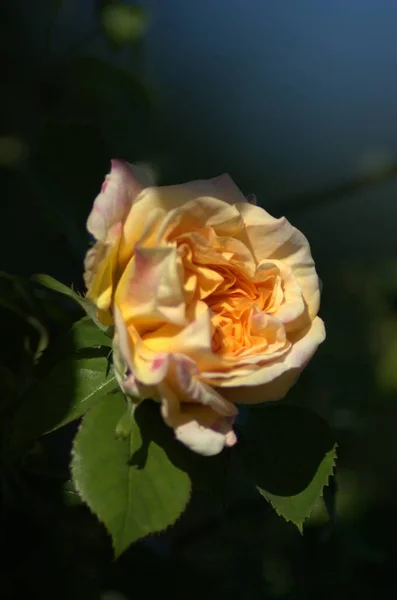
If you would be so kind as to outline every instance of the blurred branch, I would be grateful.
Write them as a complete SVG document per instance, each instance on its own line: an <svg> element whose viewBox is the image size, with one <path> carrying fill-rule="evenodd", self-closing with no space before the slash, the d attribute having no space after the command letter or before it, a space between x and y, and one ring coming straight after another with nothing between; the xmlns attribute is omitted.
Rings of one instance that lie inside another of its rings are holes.
<svg viewBox="0 0 397 600"><path fill-rule="evenodd" d="M281 212L290 213L306 210L314 209L324 204L341 200L344 196L357 194L396 177L397 177L397 163L365 176L340 183L336 185L292 195L277 202L277 207Z"/></svg>

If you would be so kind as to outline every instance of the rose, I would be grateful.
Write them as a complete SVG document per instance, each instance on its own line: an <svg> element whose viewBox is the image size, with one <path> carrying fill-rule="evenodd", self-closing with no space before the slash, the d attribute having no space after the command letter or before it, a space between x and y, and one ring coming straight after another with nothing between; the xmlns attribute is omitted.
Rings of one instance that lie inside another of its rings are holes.
<svg viewBox="0 0 397 600"><path fill-rule="evenodd" d="M236 403L256 403L283 398L325 337L323 321L317 316L320 297L319 282L306 238L284 218L276 219L244 197L227 174L207 181L196 181L180 185L156 187L142 181L142 172L122 161L112 161L112 167L95 202L87 224L88 230L97 240L85 260L87 295L97 306L99 320L106 325L115 325L114 361L121 388L136 400L153 398L159 401L165 422L174 429L177 438L199 454L212 455L235 443L237 438L232 427L237 411Z"/></svg>

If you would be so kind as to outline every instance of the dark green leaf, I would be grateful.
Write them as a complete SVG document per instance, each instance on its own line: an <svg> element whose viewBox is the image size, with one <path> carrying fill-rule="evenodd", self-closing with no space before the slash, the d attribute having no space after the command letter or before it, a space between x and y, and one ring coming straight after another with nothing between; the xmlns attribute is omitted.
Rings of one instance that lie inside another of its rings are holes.
<svg viewBox="0 0 397 600"><path fill-rule="evenodd" d="M133 542L151 533L161 531L174 523L186 507L190 494L190 481L188 475L171 461L166 450L151 439L146 437L146 432L134 421L131 433L124 439L116 438L115 428L125 412L126 404L121 392L103 399L86 414L74 441L72 464L72 474L76 488L85 502L104 524L111 534L116 555L120 554ZM145 421L145 402L134 411L136 415L140 412L140 422Z"/></svg>
<svg viewBox="0 0 397 600"><path fill-rule="evenodd" d="M64 295L70 298L80 305L86 313L87 315L95 324L99 328L103 331L107 331L108 327L99 322L96 316L96 306L90 301L77 293L72 289L46 274L37 274L32 276L33 281L49 289Z"/></svg>
<svg viewBox="0 0 397 600"><path fill-rule="evenodd" d="M80 358L73 357L64 360L56 365L49 375L40 381L28 396L16 413L10 436L10 444L12 448L19 449L41 435L58 428L80 417L101 398L118 387L113 372L107 374L108 362L106 357Z"/></svg>

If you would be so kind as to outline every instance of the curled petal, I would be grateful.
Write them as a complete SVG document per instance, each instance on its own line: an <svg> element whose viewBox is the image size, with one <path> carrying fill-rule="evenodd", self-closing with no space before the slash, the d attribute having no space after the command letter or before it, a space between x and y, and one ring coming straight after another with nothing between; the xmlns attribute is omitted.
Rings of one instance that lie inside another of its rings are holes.
<svg viewBox="0 0 397 600"><path fill-rule="evenodd" d="M225 416L233 417L237 415L238 411L235 405L226 400L208 384L200 380L198 370L194 362L183 356L174 355L176 377L175 386L178 390L180 397L186 401L211 407L216 412L220 415Z"/></svg>
<svg viewBox="0 0 397 600"><path fill-rule="evenodd" d="M308 242L305 236L288 222L285 218L275 219L261 208L248 203L244 203L236 206L242 217L246 234L250 246L258 264L264 261L281 261L290 268L301 290L305 305L305 313L288 325L289 331L298 330L308 324L318 313L320 298L319 282Z"/></svg>
<svg viewBox="0 0 397 600"><path fill-rule="evenodd" d="M115 368L115 373L118 383L125 394L142 399L155 397L156 392L154 385L145 385L136 377L135 372L133 356L129 334L124 321L117 306L114 309L115 333L113 343L113 360Z"/></svg>
<svg viewBox="0 0 397 600"><path fill-rule="evenodd" d="M147 333L143 337L146 346L154 352L161 348L176 354L183 354L187 356L195 358L208 352L211 348L212 331L211 326L210 312L204 304L205 310L201 311L193 321L183 328L168 324L160 327L153 332ZM204 303L199 303L200 309Z"/></svg>
<svg viewBox="0 0 397 600"><path fill-rule="evenodd" d="M226 419L218 419L214 422L212 427L203 425L199 415L189 415L185 413L183 418L187 421L175 428L175 435L177 439L196 453L206 456L213 456L220 453L224 447L231 447L237 442L237 438L232 428L230 421Z"/></svg>
<svg viewBox="0 0 397 600"><path fill-rule="evenodd" d="M180 403L179 397L172 391L168 385L163 384L160 386L160 393L162 405L162 414L167 424L174 429L176 438L192 450L204 456L210 456L218 454L225 447L234 445L237 440L236 436L232 428L234 417L221 417L211 408L206 406L195 404Z"/></svg>
<svg viewBox="0 0 397 600"><path fill-rule="evenodd" d="M281 285L276 287L277 293L277 297L273 299L273 303L265 309L279 319L284 325L287 331L295 329L299 318L305 315L306 307L301 288L297 280L291 267L280 261L267 262L267 261L259 265L256 274L256 279L264 278L268 272L272 272L276 269L279 274Z"/></svg>

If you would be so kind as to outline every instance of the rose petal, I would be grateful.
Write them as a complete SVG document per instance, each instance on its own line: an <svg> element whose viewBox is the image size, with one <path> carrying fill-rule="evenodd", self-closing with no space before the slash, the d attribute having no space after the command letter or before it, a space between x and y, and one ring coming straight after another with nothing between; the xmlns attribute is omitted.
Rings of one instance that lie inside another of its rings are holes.
<svg viewBox="0 0 397 600"><path fill-rule="evenodd" d="M305 314L289 325L290 330L298 330L308 324L318 313L320 299L319 282L310 250L309 244L305 236L288 222L285 218L275 219L262 208L246 203L236 206L242 217L247 237L258 264L265 260L269 262L273 260L280 261L290 267L297 282L301 289L306 306Z"/></svg>
<svg viewBox="0 0 397 600"><path fill-rule="evenodd" d="M114 245L104 244L101 253L100 260L97 260L95 264L91 266L91 273L87 282L89 285L86 295L88 299L95 303L98 309L98 317L101 322L106 325L111 325L113 322L109 309L111 304L114 285L115 272L117 264L117 244Z"/></svg>
<svg viewBox="0 0 397 600"><path fill-rule="evenodd" d="M225 418L222 422L222 425L219 431L204 425L200 421L200 417L195 418L191 416L184 415L184 418L189 419L184 423L175 427L175 435L178 440L195 452L204 456L213 456L218 454L222 451L224 447L231 447L238 441L230 423ZM219 418L216 422L218 424Z"/></svg>
<svg viewBox="0 0 397 600"><path fill-rule="evenodd" d="M195 404L181 404L175 393L165 384L160 384L160 391L162 406L162 412L164 419L168 425L174 429L176 438L189 448L195 452L205 456L210 456L218 454L226 446L232 446L237 440L232 428L234 417L219 417L216 412L209 407Z"/></svg>
<svg viewBox="0 0 397 600"><path fill-rule="evenodd" d="M111 171L106 177L100 193L97 197L94 202L93 208L87 220L87 229L97 240L105 242L111 229L116 223L124 220L135 198L142 189L142 185L136 177L140 172L140 169L135 170L133 166L123 161L115 159L111 161Z"/></svg>
<svg viewBox="0 0 397 600"><path fill-rule="evenodd" d="M172 188L178 188L178 192L183 193L185 197L185 202L195 199L207 197L222 201L231 205L237 203L245 202L246 198L228 174L223 174L207 180L196 180L175 186L166 186L162 189L168 188L170 192Z"/></svg>
<svg viewBox="0 0 397 600"><path fill-rule="evenodd" d="M227 378L223 379L207 378L208 382L214 386L220 386L222 395L232 402L251 404L280 399L284 396L313 356L317 348L325 339L325 330L323 321L317 316L312 324L305 329L293 335L289 334L291 345L290 350L275 361L262 366L256 364L249 374L246 369L241 372L237 369L226 374ZM250 387L249 393L245 388ZM202 373L202 378L207 374Z"/></svg>
<svg viewBox="0 0 397 600"><path fill-rule="evenodd" d="M172 186L150 187L143 190L136 199L133 206L125 222L121 247L121 262L125 261L135 244L144 238L147 246L150 238L152 246L158 244L158 240L164 240L167 233L177 225L181 216L192 224L193 229L183 228L184 232L195 230L206 222L211 215L225 209L225 198L232 198L231 202L244 202L245 198L232 183L221 176L221 178L215 178L215 183L210 180L200 180ZM230 206L229 208L234 218L239 217L237 211ZM190 202L198 202L197 209L192 204L187 211L186 204ZM148 218L152 219L150 229L146 225ZM182 213L178 214L182 208ZM205 198L205 201L199 200Z"/></svg>
<svg viewBox="0 0 397 600"><path fill-rule="evenodd" d="M156 394L156 389L151 385L144 385L135 375L136 369L134 363L134 357L131 346L131 340L125 323L118 307L114 306L115 333L113 342L114 360L114 364L120 367L124 366L128 375L123 379L124 373L116 372L117 379L121 387L126 394L136 396L142 399L147 398L153 398ZM160 379L163 379L167 368L163 368L163 372L156 375L160 375ZM149 383L157 383L157 379L155 381ZM153 362L157 359L154 357Z"/></svg>
<svg viewBox="0 0 397 600"><path fill-rule="evenodd" d="M115 299L127 323L134 323L139 330L148 326L152 327L166 322L183 326L186 322L183 283L182 278L183 274L176 249L172 247L152 248L136 247L133 257L124 272L116 291Z"/></svg>
<svg viewBox="0 0 397 600"><path fill-rule="evenodd" d="M176 389L180 398L187 402L195 403L210 407L220 415L225 416L234 416L238 414L236 406L225 399L209 385L199 379L199 373L197 367L193 361L184 356L172 355L175 362L175 372L174 389Z"/></svg>
<svg viewBox="0 0 397 600"><path fill-rule="evenodd" d="M267 272L277 269L279 273L279 279L281 280L280 293L280 303L278 299L274 306L270 305L265 309L279 319L284 325L287 331L294 330L296 327L297 321L301 316L305 315L306 307L302 293L302 290L293 272L291 267L281 261L274 261L272 262L267 261L260 264L257 270L255 279L258 280L265 277Z"/></svg>
<svg viewBox="0 0 397 600"><path fill-rule="evenodd" d="M177 327L171 324L167 324L155 330L144 335L143 339L146 346L153 351L160 349L177 354L183 354L193 358L202 355L211 350L212 333L210 312L204 304L205 309L197 315L195 319L184 328ZM205 303L200 303L200 308L201 306Z"/></svg>
<svg viewBox="0 0 397 600"><path fill-rule="evenodd" d="M210 195L218 199L231 204L240 203L246 201L245 197L229 175L227 174L223 174L221 175L209 180L208 183L214 187L214 191L212 195L207 193L202 195Z"/></svg>

